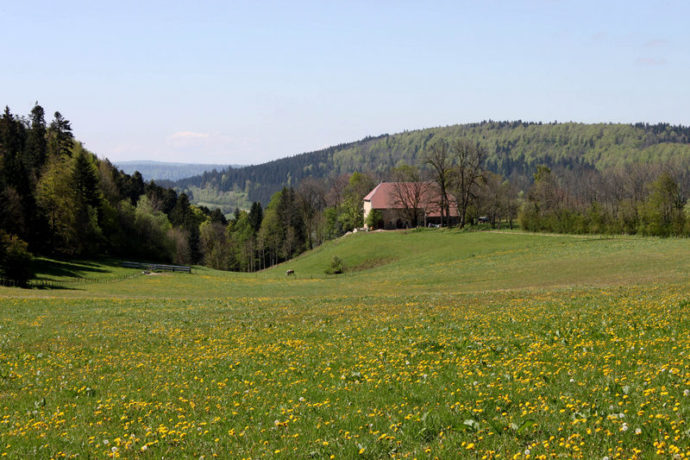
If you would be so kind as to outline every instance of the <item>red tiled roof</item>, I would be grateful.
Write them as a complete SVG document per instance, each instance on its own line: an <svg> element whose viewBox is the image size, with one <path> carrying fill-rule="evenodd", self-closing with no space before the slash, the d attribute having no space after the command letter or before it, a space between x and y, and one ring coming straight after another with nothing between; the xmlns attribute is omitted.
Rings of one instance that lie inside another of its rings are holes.
<svg viewBox="0 0 690 460"><path fill-rule="evenodd" d="M399 198L400 192L400 187L408 187L411 189L415 183L411 182L403 182L399 183L391 182L382 182L364 197L364 201L370 201L373 209L404 209L405 207ZM420 208L425 209L428 216L433 217L441 216L438 208L439 196L438 186L434 183L429 183L425 192L422 196L420 202ZM454 202L456 198L449 193L448 197L450 201L450 215L454 217L458 217L458 212L457 207Z"/></svg>

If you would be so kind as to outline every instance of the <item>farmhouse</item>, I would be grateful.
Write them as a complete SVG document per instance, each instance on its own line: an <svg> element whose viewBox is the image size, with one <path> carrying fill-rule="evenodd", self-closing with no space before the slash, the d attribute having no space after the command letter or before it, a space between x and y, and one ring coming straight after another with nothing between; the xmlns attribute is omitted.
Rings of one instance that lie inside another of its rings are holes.
<svg viewBox="0 0 690 460"><path fill-rule="evenodd" d="M440 192L436 182L382 182L364 197L363 210L365 228L371 227L366 224L370 213L377 210L380 214L378 221L372 225L376 228L394 229L441 224ZM454 196L448 194L450 225L458 223L458 211Z"/></svg>

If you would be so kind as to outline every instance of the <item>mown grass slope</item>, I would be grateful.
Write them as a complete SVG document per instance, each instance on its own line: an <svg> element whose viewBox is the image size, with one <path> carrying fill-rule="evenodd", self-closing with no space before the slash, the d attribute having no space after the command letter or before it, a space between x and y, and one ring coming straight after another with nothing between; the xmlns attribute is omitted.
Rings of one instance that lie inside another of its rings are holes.
<svg viewBox="0 0 690 460"><path fill-rule="evenodd" d="M686 279L690 269L690 244L685 240L669 240L629 237L610 237L530 234L517 232L486 232L464 233L453 230L423 230L417 231L383 232L353 234L327 244L294 260L267 271L266 276L284 277L284 268L294 269L299 277L327 277L324 273L334 255L342 258L347 269L345 274L336 276L350 289L353 284L365 292L421 293L438 286L443 291L469 292L474 291L533 287L618 284Z"/></svg>
<svg viewBox="0 0 690 460"><path fill-rule="evenodd" d="M688 241L675 239L607 238L440 231L351 234L285 265L256 274L234 274L199 268L192 274L143 275L107 264L78 264L50 277L67 281L76 275L86 280L61 290L0 289L0 452L12 457L235 458L423 457L460 458L612 458L687 457L690 440L690 289L688 285ZM337 276L323 274L333 255L339 255L352 270ZM284 276L287 268L296 270L296 278Z"/></svg>
<svg viewBox="0 0 690 460"><path fill-rule="evenodd" d="M516 232L485 232L465 233L454 230L356 233L330 242L291 261L258 273L233 273L195 267L192 275L164 273L152 276L138 276L142 271L118 267L117 261L69 263L75 273L62 269L64 262L53 262L50 270L39 274L39 278L65 282L67 296L149 296L181 298L248 297L257 296L286 297L349 295L411 295L431 293L450 294L513 289L538 289L551 287L598 286L678 282L687 280L690 272L690 244L687 240L632 237L611 237L533 234ZM347 271L339 276L325 274L334 255L343 259ZM47 291L6 291L25 295L45 295ZM286 269L295 269L296 277L286 277Z"/></svg>

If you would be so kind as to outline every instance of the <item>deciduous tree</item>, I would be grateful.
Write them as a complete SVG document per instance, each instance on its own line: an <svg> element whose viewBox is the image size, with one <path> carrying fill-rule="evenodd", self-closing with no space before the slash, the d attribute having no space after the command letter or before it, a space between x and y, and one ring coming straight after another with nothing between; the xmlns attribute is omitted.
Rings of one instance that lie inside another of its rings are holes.
<svg viewBox="0 0 690 460"><path fill-rule="evenodd" d="M401 209L410 225L415 227L423 220L426 210L426 206L430 189L430 182L426 181L417 167L404 164L395 168L391 173L393 181L393 191L395 203Z"/></svg>
<svg viewBox="0 0 690 460"><path fill-rule="evenodd" d="M472 202L476 197L477 191L484 174L483 168L483 164L486 157L486 151L482 146L465 139L455 139L451 145L451 155L453 156L455 164L451 173L453 177L452 188L455 192L455 196L459 213L459 227L464 227L466 223L467 211Z"/></svg>
<svg viewBox="0 0 690 460"><path fill-rule="evenodd" d="M438 187L438 194L437 205L440 211L441 217L441 226L448 225L450 212L449 199L449 191L452 185L453 173L453 161L451 152L447 141L442 138L431 143L424 154L424 162L429 165L433 173L433 179L436 183Z"/></svg>

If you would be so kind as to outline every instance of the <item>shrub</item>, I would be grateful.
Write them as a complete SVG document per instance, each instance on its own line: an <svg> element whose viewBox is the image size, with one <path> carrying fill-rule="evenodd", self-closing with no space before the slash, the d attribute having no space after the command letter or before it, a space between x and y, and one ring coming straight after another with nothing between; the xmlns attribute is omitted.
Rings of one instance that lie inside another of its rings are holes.
<svg viewBox="0 0 690 460"><path fill-rule="evenodd" d="M28 250L28 244L16 236L2 232L0 235L0 267L2 270L2 276L6 279L14 282L24 287L27 281L33 277L33 271L32 266L33 256Z"/></svg>
<svg viewBox="0 0 690 460"><path fill-rule="evenodd" d="M372 209L368 215L366 223L370 229L376 229L383 228L383 215L381 211L377 209Z"/></svg>
<svg viewBox="0 0 690 460"><path fill-rule="evenodd" d="M337 256L333 256L331 263L329 267L325 272L327 274L342 274L344 271L344 264L342 260L342 259Z"/></svg>

